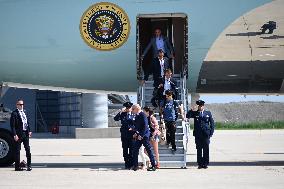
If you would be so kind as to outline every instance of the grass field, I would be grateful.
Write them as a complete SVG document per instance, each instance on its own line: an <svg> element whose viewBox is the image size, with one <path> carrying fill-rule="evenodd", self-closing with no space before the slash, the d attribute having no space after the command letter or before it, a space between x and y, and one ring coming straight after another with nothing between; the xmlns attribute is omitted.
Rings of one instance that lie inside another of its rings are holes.
<svg viewBox="0 0 284 189"><path fill-rule="evenodd" d="M237 129L284 129L284 121L272 121L268 122L262 122L244 123L224 123L216 122L215 125L215 129L226 129L230 130Z"/></svg>

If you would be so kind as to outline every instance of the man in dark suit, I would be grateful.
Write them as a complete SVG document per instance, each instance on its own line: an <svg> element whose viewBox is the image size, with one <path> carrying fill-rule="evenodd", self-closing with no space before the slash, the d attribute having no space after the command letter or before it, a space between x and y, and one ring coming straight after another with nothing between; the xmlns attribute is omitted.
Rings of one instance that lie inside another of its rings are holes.
<svg viewBox="0 0 284 189"><path fill-rule="evenodd" d="M158 52L158 57L154 58L152 65L153 70L153 74L154 86L156 86L158 85L160 80L164 77L165 71L165 70L170 68L169 61L170 60L166 57L164 57L164 52L161 48ZM149 73L146 73L144 79L145 80L147 81L149 76Z"/></svg>
<svg viewBox="0 0 284 189"><path fill-rule="evenodd" d="M23 107L24 107L24 102L22 99L18 99L16 105L17 109L16 109L11 113L10 122L11 129L14 137L16 149L15 154L15 171L21 171L24 169L20 167L20 157L21 143L23 142L26 153L27 161L27 171L31 171L32 170L31 165L31 157L29 141L29 137L31 137L32 133L30 129L28 118L26 112Z"/></svg>
<svg viewBox="0 0 284 189"><path fill-rule="evenodd" d="M135 139L133 155L133 162L134 166L133 170L136 171L138 170L138 158L139 150L142 144L144 146L149 156L151 164L151 167L146 170L150 171L154 171L156 170L155 167L156 167L151 145L150 144L150 131L148 123L148 119L146 115L141 109L140 105L136 104L132 106L132 113L136 115L134 124L135 126L135 133L133 136L134 140Z"/></svg>
<svg viewBox="0 0 284 189"><path fill-rule="evenodd" d="M199 100L195 102L198 106L198 110L194 110L197 108L195 107L188 111L187 115L185 116L188 118L194 118L194 126L193 135L195 136L195 140L197 152L197 157L198 169L204 168L206 169L208 168L209 160L209 149L210 139L212 136L214 132L214 120L213 120L211 112L204 109L204 106L205 102L201 100Z"/></svg>
<svg viewBox="0 0 284 189"><path fill-rule="evenodd" d="M123 151L123 155L125 163L125 169L130 169L133 165L133 143L132 139L133 133L131 129L133 129L134 123L134 116L131 112L132 109L131 108L133 104L131 102L127 102L123 104L124 107L114 118L115 121L121 121L121 126L120 130L121 134L121 139Z"/></svg>
<svg viewBox="0 0 284 189"><path fill-rule="evenodd" d="M165 91L167 90L171 90L173 93L173 99L176 100L177 100L178 96L178 90L177 83L172 77L172 72L170 69L166 69L165 72L165 77L161 78L159 82L158 81L158 86L156 85L154 86L155 88L153 92L153 97L151 100L152 105L155 107L156 107L162 102L160 101L166 100L165 95Z"/></svg>

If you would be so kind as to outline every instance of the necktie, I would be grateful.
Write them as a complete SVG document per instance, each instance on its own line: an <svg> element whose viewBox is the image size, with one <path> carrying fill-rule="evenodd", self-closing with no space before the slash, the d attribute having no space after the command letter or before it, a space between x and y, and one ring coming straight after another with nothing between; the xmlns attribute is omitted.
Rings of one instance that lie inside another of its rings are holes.
<svg viewBox="0 0 284 189"><path fill-rule="evenodd" d="M23 120L26 120L26 117L23 111L21 111L21 113Z"/></svg>
<svg viewBox="0 0 284 189"><path fill-rule="evenodd" d="M25 113L22 111L20 111L21 116L23 120L22 119L23 123L23 127L24 125L23 130L27 130L27 119Z"/></svg>

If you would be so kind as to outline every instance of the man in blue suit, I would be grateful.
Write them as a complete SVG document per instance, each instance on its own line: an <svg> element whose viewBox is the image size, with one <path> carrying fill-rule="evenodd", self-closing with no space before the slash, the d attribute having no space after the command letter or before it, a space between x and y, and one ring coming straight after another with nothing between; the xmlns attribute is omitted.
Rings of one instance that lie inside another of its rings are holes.
<svg viewBox="0 0 284 189"><path fill-rule="evenodd" d="M151 38L150 42L148 44L142 54L142 59L144 58L151 47L152 47L153 54L153 58L155 58L159 55L157 53L159 49L161 49L165 52L165 56L169 58L173 58L173 47L170 43L168 38L162 35L161 30L162 29L156 28L154 34L155 36Z"/></svg>
<svg viewBox="0 0 284 189"><path fill-rule="evenodd" d="M151 62L148 63L152 64L149 66L151 67L147 69L143 68L145 73L146 79L144 77L144 80L147 80L148 78L147 74L148 75L151 73L153 73L154 79L156 79L155 76L158 66L160 62L159 61L159 51L162 51L164 56L165 62L169 65L165 67L165 69L169 68L173 71L171 63L172 62L168 59L174 58L174 49L172 45L167 37L162 35L162 33L161 29L157 28L156 28L153 36L143 52L141 56L141 63L151 47L152 49L152 54L153 56ZM163 77L163 76L164 75L160 76ZM145 81L141 82L144 83L144 82Z"/></svg>
<svg viewBox="0 0 284 189"><path fill-rule="evenodd" d="M209 152L210 136L211 138L214 132L214 120L213 120L211 112L204 109L204 106L205 102L201 100L199 100L195 102L198 106L198 110L192 110L194 109L189 110L186 116L188 118L194 118L194 126L193 135L195 136L195 140L197 152L197 157L198 169L202 168L206 169L208 168L209 160Z"/></svg>
<svg viewBox="0 0 284 189"><path fill-rule="evenodd" d="M145 114L141 109L140 105L136 104L132 106L132 113L136 115L134 124L135 126L135 133L133 136L134 140L135 139L133 155L133 162L134 166L133 170L136 171L138 170L138 158L139 150L142 144L144 146L149 156L151 163L151 167L146 170L150 171L154 171L156 170L155 165L155 160L153 155L152 148L149 141L150 141L150 133L147 116Z"/></svg>

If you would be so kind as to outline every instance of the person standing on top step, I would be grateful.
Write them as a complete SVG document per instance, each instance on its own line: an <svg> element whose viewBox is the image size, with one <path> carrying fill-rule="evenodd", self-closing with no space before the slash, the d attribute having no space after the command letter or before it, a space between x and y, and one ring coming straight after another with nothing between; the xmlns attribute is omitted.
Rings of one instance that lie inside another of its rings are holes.
<svg viewBox="0 0 284 189"><path fill-rule="evenodd" d="M156 54L159 49L162 49L164 53L165 51L165 56L169 58L174 58L174 49L171 43L170 43L168 38L162 35L162 32L160 28L156 28L154 34L154 38L153 36L143 52L141 58L143 59L146 55L152 46L153 59L157 57L157 54Z"/></svg>

